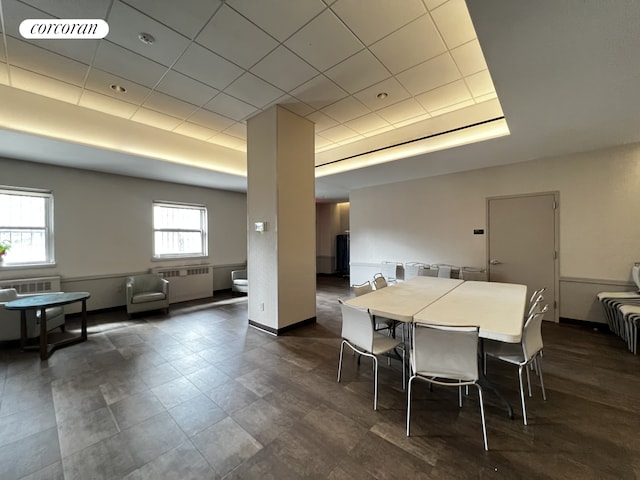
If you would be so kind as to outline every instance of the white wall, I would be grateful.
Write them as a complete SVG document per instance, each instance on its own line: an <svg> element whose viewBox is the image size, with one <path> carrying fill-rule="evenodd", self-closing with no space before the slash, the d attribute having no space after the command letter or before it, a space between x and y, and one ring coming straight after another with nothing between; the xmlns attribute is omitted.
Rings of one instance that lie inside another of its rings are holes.
<svg viewBox="0 0 640 480"><path fill-rule="evenodd" d="M123 284L122 278L128 274L147 271L152 267L192 264L214 264L214 282L212 289L230 288L229 269L246 263L246 194L223 191L100 173L0 158L0 184L52 190L54 195L55 267L28 269L0 268L0 279L58 275L62 277L63 287L89 285L94 289L88 308L103 308L124 304L124 294L119 290ZM173 261L152 261L152 204L154 200L204 204L207 208L209 219L208 258Z"/></svg>
<svg viewBox="0 0 640 480"><path fill-rule="evenodd" d="M405 262L416 261L476 266L486 266L486 235L473 235L473 228L486 228L486 197L559 190L560 248L559 252L561 289L560 316L603 322L599 309L594 308L592 295L584 295L575 291L576 284L598 284L600 289L610 286L624 289L631 286L631 265L640 259L640 223L638 217L640 182L640 144L636 144L557 158L544 159L510 165L361 189L351 193L351 281L356 284L366 280L377 271L381 260Z"/></svg>

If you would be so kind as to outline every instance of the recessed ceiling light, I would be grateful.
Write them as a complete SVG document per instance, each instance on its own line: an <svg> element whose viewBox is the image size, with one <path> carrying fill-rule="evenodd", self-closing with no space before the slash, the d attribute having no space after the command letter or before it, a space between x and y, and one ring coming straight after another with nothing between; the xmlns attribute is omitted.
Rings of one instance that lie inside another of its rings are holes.
<svg viewBox="0 0 640 480"><path fill-rule="evenodd" d="M118 93L126 93L127 91L128 90L124 87L120 85L116 84L111 84L110 87L113 90Z"/></svg>
<svg viewBox="0 0 640 480"><path fill-rule="evenodd" d="M377 98L381 100L385 99L389 96L388 95L386 92L382 92L377 94Z"/></svg>
<svg viewBox="0 0 640 480"><path fill-rule="evenodd" d="M150 34L148 33L142 32L138 34L138 36L139 40L143 43L147 45L151 45L155 42L155 38Z"/></svg>

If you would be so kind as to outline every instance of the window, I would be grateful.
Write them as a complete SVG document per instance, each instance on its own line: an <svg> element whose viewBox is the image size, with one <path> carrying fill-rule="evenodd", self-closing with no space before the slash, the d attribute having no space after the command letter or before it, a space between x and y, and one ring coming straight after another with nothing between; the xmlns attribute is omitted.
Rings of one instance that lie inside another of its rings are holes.
<svg viewBox="0 0 640 480"><path fill-rule="evenodd" d="M198 257L207 256L207 212L205 207L200 205L172 204L173 203L153 202L154 251L154 258Z"/></svg>
<svg viewBox="0 0 640 480"><path fill-rule="evenodd" d="M54 262L53 247L53 195L49 192L35 190L19 189L0 187L0 241L9 242L11 247L5 258L5 265L49 264Z"/></svg>

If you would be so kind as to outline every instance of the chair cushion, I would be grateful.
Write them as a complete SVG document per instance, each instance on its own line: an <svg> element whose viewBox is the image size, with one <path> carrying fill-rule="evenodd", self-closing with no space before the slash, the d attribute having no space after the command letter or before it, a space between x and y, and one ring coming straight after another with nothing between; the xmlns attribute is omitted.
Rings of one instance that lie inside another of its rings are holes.
<svg viewBox="0 0 640 480"><path fill-rule="evenodd" d="M165 299L165 294L161 292L142 292L135 294L132 298L131 303L135 304L138 303L144 303L158 301Z"/></svg>
<svg viewBox="0 0 640 480"><path fill-rule="evenodd" d="M8 302L14 300L18 298L17 293L17 292L14 288L10 288L8 289L0 289L0 302Z"/></svg>
<svg viewBox="0 0 640 480"><path fill-rule="evenodd" d="M242 286L248 286L248 280L246 279L237 279L233 281L234 286L235 285Z"/></svg>

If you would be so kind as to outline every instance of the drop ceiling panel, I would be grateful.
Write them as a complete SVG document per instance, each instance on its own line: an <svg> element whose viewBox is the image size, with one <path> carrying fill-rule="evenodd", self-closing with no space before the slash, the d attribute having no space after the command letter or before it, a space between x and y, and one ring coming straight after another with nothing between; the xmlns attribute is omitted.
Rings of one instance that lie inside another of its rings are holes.
<svg viewBox="0 0 640 480"><path fill-rule="evenodd" d="M370 113L353 120L345 122L345 126L349 127L358 133L365 135L370 132L384 130L391 128L391 125L384 119L374 113Z"/></svg>
<svg viewBox="0 0 640 480"><path fill-rule="evenodd" d="M324 73L337 84L348 92L352 94L372 85L382 81L390 77L390 73L369 51L365 49L350 57Z"/></svg>
<svg viewBox="0 0 640 480"><path fill-rule="evenodd" d="M192 113L198 109L198 106L180 100L176 98L154 90L144 102L143 106L162 113L184 119L188 118Z"/></svg>
<svg viewBox="0 0 640 480"><path fill-rule="evenodd" d="M211 87L178 72L174 70L168 70L162 79L156 89L164 93L183 100L187 102L198 106L202 106L217 94L220 91Z"/></svg>
<svg viewBox="0 0 640 480"><path fill-rule="evenodd" d="M335 65L363 48L362 44L330 10L325 10L285 42L286 46L303 58L318 70L323 71Z"/></svg>
<svg viewBox="0 0 640 480"><path fill-rule="evenodd" d="M66 0L62 1L40 0L21 0L25 3L58 18L94 19L98 18L105 19L111 2L111 0L93 0L89 1L83 0Z"/></svg>
<svg viewBox="0 0 640 480"><path fill-rule="evenodd" d="M205 109L199 109L192 114L186 121L200 125L216 132L220 132L231 126L236 121Z"/></svg>
<svg viewBox="0 0 640 480"><path fill-rule="evenodd" d="M8 58L12 65L66 82L78 86L82 86L86 74L89 66L78 62L12 37L7 37Z"/></svg>
<svg viewBox="0 0 640 480"><path fill-rule="evenodd" d="M236 64L247 69L252 66L278 45L277 41L230 8L224 4L196 38L197 42Z"/></svg>
<svg viewBox="0 0 640 480"><path fill-rule="evenodd" d="M151 90L146 87L122 78L92 67L86 80L85 88L101 94L106 95L124 101L138 105L141 105L145 98L150 94ZM126 88L126 93L120 93L113 90L110 85L118 85Z"/></svg>
<svg viewBox="0 0 640 480"><path fill-rule="evenodd" d="M412 95L416 95L451 82L460 78L460 74L458 69L449 52L441 55L416 66L395 76L400 82Z"/></svg>
<svg viewBox="0 0 640 480"><path fill-rule="evenodd" d="M128 4L176 31L189 38L193 39L222 4L222 0L181 0L177 9L175 2L167 2L155 0L125 0Z"/></svg>
<svg viewBox="0 0 640 480"><path fill-rule="evenodd" d="M280 46L251 68L251 72L273 85L285 91L290 91L303 84L316 76L319 72L284 46Z"/></svg>
<svg viewBox="0 0 640 480"><path fill-rule="evenodd" d="M450 51L452 56L463 76L466 76L487 69L487 67L479 42L475 39Z"/></svg>
<svg viewBox="0 0 640 480"><path fill-rule="evenodd" d="M321 132L321 136L333 142L339 142L354 139L361 138L363 137L352 129L344 125L337 125Z"/></svg>
<svg viewBox="0 0 640 480"><path fill-rule="evenodd" d="M242 69L227 60L197 44L193 43L187 49L179 61L175 64L174 69L199 81L214 88L221 90L226 87L243 73Z"/></svg>
<svg viewBox="0 0 640 480"><path fill-rule="evenodd" d="M329 128L335 127L338 123L336 120L323 113L319 111L317 111L305 117L314 123L316 132L321 132Z"/></svg>
<svg viewBox="0 0 640 480"><path fill-rule="evenodd" d="M308 82L292 91L292 95L314 108L319 109L346 97L348 94L328 78L323 75L319 75Z"/></svg>
<svg viewBox="0 0 640 480"><path fill-rule="evenodd" d="M237 121L243 120L250 115L256 112L256 108L244 102L224 93L221 93L204 105L204 108L221 114Z"/></svg>
<svg viewBox="0 0 640 480"><path fill-rule="evenodd" d="M229 86L225 91L236 97L245 99L246 102L258 108L263 108L271 102L281 97L285 93L269 84L252 74L247 72Z"/></svg>
<svg viewBox="0 0 640 480"><path fill-rule="evenodd" d="M222 133L237 137L238 138L246 140L247 136L247 132L246 123L237 122L230 127L225 129Z"/></svg>
<svg viewBox="0 0 640 480"><path fill-rule="evenodd" d="M372 110L378 110L406 99L410 97L410 95L406 89L393 77L388 79L374 85L359 92L354 95L358 100ZM378 94L385 93L388 95L384 98L378 98Z"/></svg>
<svg viewBox="0 0 640 480"><path fill-rule="evenodd" d="M24 90L39 94L46 93L47 96L71 103L77 103L83 90L79 87L25 70L15 67L11 67L11 78L12 86ZM0 77L2 74L2 70L0 70Z"/></svg>
<svg viewBox="0 0 640 480"><path fill-rule="evenodd" d="M277 100L278 104L286 108L290 111L300 116L304 117L314 111L312 107L289 95L285 95Z"/></svg>
<svg viewBox="0 0 640 480"><path fill-rule="evenodd" d="M125 48L139 54L167 67L171 66L189 45L190 40L167 27L121 2L116 2L113 7L108 18L109 28L108 40ZM154 43L149 45L142 42L138 36L142 33L150 34L154 39Z"/></svg>
<svg viewBox="0 0 640 480"><path fill-rule="evenodd" d="M495 92L492 80L488 70L485 70L464 78L471 92L474 97L487 95Z"/></svg>
<svg viewBox="0 0 640 480"><path fill-rule="evenodd" d="M341 123L347 122L370 112L368 108L360 102L355 97L346 97L346 98L326 107L322 108L322 112L328 115Z"/></svg>
<svg viewBox="0 0 640 480"><path fill-rule="evenodd" d="M429 14L423 16L401 28L370 47L371 51L383 62L392 73L397 74L424 61L444 53L447 49Z"/></svg>
<svg viewBox="0 0 640 480"><path fill-rule="evenodd" d="M142 56L107 41L101 41L95 57L94 66L102 70L117 76L125 77L135 82L150 88L154 87L165 72L166 68L155 62L147 59Z"/></svg>
<svg viewBox="0 0 640 480"><path fill-rule="evenodd" d="M415 97L425 109L432 114L435 111L443 109L472 99L470 92L463 80L459 80L419 95Z"/></svg>
<svg viewBox="0 0 640 480"><path fill-rule="evenodd" d="M426 112L423 106L418 101L413 98L409 98L398 103L386 107L375 112L391 124L396 124L403 121L424 115Z"/></svg>
<svg viewBox="0 0 640 480"><path fill-rule="evenodd" d="M450 0L441 6L430 12L449 49L452 49L476 38L476 36L471 19L464 0Z"/></svg>
<svg viewBox="0 0 640 480"><path fill-rule="evenodd" d="M320 0L293 1L289 0L271 0L267 2L260 0L227 0L227 4L281 42L287 39L300 28L326 8L325 4ZM286 12L286 21L283 21L283 12Z"/></svg>
<svg viewBox="0 0 640 480"><path fill-rule="evenodd" d="M29 40L25 40L19 32L19 25L25 19L39 18L40 19L49 19L53 17L27 5L16 1L3 3L4 19L8 34L20 40L31 44L37 47L48 50L89 65L93 59L99 40L86 39L80 42L75 40L45 39Z"/></svg>
<svg viewBox="0 0 640 480"><path fill-rule="evenodd" d="M408 23L417 17L426 13L425 7L420 0L402 0L402 8L398 8L398 3L387 0L368 0L365 5L361 2L355 2L351 0L338 0L331 7L343 20L365 45L369 45ZM363 15L363 8L367 9Z"/></svg>

